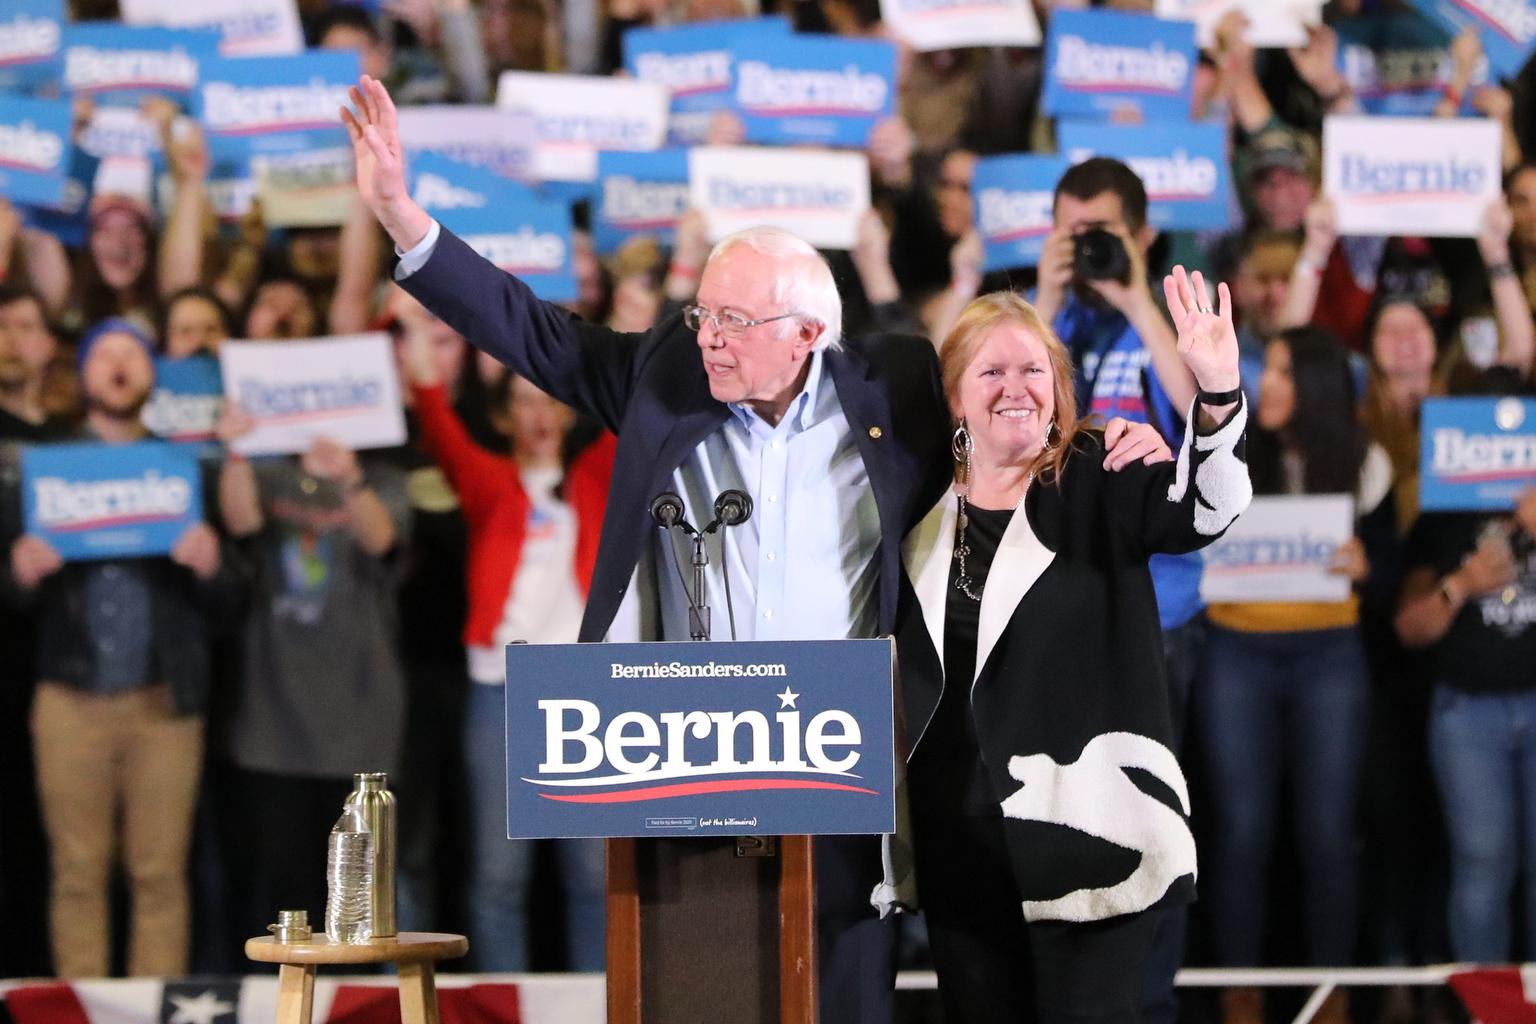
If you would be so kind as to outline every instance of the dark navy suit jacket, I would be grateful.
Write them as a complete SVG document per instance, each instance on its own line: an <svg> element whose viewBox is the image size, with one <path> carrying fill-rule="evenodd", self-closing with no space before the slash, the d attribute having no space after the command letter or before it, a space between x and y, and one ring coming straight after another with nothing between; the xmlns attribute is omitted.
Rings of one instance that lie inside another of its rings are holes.
<svg viewBox="0 0 1536 1024"><path fill-rule="evenodd" d="M617 435L618 445L598 555L579 640L600 642L611 624L654 526L648 512L652 497L671 488L671 476L698 444L727 420L728 408L711 395L695 335L675 313L644 334L624 334L586 322L559 306L537 299L523 282L491 265L453 234L444 229L426 264L400 282L402 287L478 347L507 364L557 399L593 416ZM949 423L936 356L930 342L913 336L881 335L845 340L843 347L824 352L826 364L870 479L880 519L879 633L894 634L902 574L901 543L953 478L948 450Z"/></svg>

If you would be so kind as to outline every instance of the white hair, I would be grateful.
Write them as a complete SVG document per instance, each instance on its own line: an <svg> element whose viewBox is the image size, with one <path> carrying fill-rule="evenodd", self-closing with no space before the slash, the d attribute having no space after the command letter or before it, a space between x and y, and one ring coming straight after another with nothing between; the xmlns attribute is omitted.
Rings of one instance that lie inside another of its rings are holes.
<svg viewBox="0 0 1536 1024"><path fill-rule="evenodd" d="M755 226L728 235L714 246L705 262L705 266L735 247L744 246L775 261L777 269L772 282L771 294L773 302L796 314L798 318L818 322L823 329L814 346L816 350L842 347L842 307L840 295L828 264L816 249L788 231L771 226Z"/></svg>

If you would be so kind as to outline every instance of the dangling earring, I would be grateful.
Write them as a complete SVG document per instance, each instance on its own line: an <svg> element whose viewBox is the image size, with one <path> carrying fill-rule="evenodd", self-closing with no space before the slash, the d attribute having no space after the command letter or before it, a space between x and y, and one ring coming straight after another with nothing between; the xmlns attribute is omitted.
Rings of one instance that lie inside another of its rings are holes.
<svg viewBox="0 0 1536 1024"><path fill-rule="evenodd" d="M1043 452L1051 452L1060 444L1061 432L1054 418L1048 426L1042 448ZM1052 438L1053 432L1055 436L1054 441Z"/></svg>
<svg viewBox="0 0 1536 1024"><path fill-rule="evenodd" d="M959 471L961 486L968 491L971 481L971 461L974 447L972 438L968 431L964 421L955 430L952 439L952 455Z"/></svg>
<svg viewBox="0 0 1536 1024"><path fill-rule="evenodd" d="M968 523L967 502L966 498L971 484L973 441L963 421L952 437L952 453L961 475L961 489L956 493L957 507L956 531L953 556L957 563L956 588L972 600L979 602L982 596L980 591L976 590L967 570L967 559L970 551L966 538Z"/></svg>

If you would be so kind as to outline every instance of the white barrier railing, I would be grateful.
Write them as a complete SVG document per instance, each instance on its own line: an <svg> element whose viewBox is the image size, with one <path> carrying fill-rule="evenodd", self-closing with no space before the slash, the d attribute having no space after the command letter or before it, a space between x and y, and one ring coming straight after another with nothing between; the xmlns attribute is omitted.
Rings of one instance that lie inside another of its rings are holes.
<svg viewBox="0 0 1536 1024"><path fill-rule="evenodd" d="M1175 984L1184 989L1243 987L1311 989L1310 994L1292 1024L1308 1024L1335 988L1403 986L1428 987L1444 985L1454 975L1488 965L1451 964L1408 968L1287 968L1187 969L1179 971ZM438 975L437 986L441 992L472 985L508 984L517 986L523 1024L601 1024L604 1018L604 978L600 975L479 975L446 973ZM0 1002L10 990L39 985L67 984L74 989L85 1013L85 1024L156 1024L161 1019L164 979L130 979L73 981L0 979ZM179 979L180 986L194 991L221 985L239 1024L270 1024L275 1015L278 979L265 973L222 979ZM384 976L321 975L316 981L315 1018L323 1021L337 989L343 985L394 988L394 980ZM937 989L933 971L902 971L897 980L898 990L916 991ZM1527 1000L1536 1003L1536 966L1524 965L1520 971Z"/></svg>

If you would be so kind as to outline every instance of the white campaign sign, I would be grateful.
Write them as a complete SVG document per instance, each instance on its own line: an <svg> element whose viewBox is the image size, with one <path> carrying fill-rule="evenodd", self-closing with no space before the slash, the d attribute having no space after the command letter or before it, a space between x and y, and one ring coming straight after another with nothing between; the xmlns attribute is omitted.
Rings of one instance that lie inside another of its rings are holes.
<svg viewBox="0 0 1536 1024"><path fill-rule="evenodd" d="M262 200L262 219L270 226L287 227L324 227L341 225L348 219L356 194L353 155L351 148L309 150L296 154L285 154L252 159L258 197Z"/></svg>
<svg viewBox="0 0 1536 1024"><path fill-rule="evenodd" d="M1348 598L1351 585L1347 577L1326 571L1341 544L1353 534L1354 501L1351 495L1258 496L1220 539L1203 549L1204 565L1200 591L1205 602L1342 602Z"/></svg>
<svg viewBox="0 0 1536 1024"><path fill-rule="evenodd" d="M496 104L499 109L528 111L536 119L539 142L535 158L535 173L540 180L591 181L596 177L596 154L598 150L649 151L661 148L667 137L670 97L667 88L655 82L613 77L506 71L499 77Z"/></svg>
<svg viewBox="0 0 1536 1024"><path fill-rule="evenodd" d="M1040 46L1042 39L1039 23L1030 0L881 0L882 18L898 38L919 52L969 46Z"/></svg>
<svg viewBox="0 0 1536 1024"><path fill-rule="evenodd" d="M408 151L423 150L481 166L515 180L529 180L533 172L533 162L538 140L536 123L529 112L498 109L492 105L445 105L404 106L397 111L402 146Z"/></svg>
<svg viewBox="0 0 1536 1024"><path fill-rule="evenodd" d="M245 455L286 454L306 451L314 439L325 436L356 449L387 447L403 443L406 435L397 370L388 334L378 333L276 342L256 341L227 342L220 347L219 358L228 401L237 402L257 423L255 430L231 444L232 450Z"/></svg>
<svg viewBox="0 0 1536 1024"><path fill-rule="evenodd" d="M1232 10L1241 11L1249 21L1246 40L1255 47L1298 47L1307 44L1307 27L1321 25L1323 0L1155 0L1154 13L1159 17L1171 20L1195 21L1197 29L1197 43L1203 50L1213 46L1216 26Z"/></svg>
<svg viewBox="0 0 1536 1024"><path fill-rule="evenodd" d="M1499 194L1501 178L1501 136L1498 124L1486 118L1328 117L1324 125L1324 193L1334 201L1341 235L1475 237L1490 202Z"/></svg>
<svg viewBox="0 0 1536 1024"><path fill-rule="evenodd" d="M223 32L219 51L225 56L244 56L298 54L304 50L304 38L295 0L198 0L194 4L183 0L120 0L121 15L127 24L214 28Z"/></svg>
<svg viewBox="0 0 1536 1024"><path fill-rule="evenodd" d="M759 225L782 227L820 249L851 249L856 238L859 218L870 205L868 160L864 153L761 147L698 147L689 151L690 205L704 213L712 242L738 230Z"/></svg>

